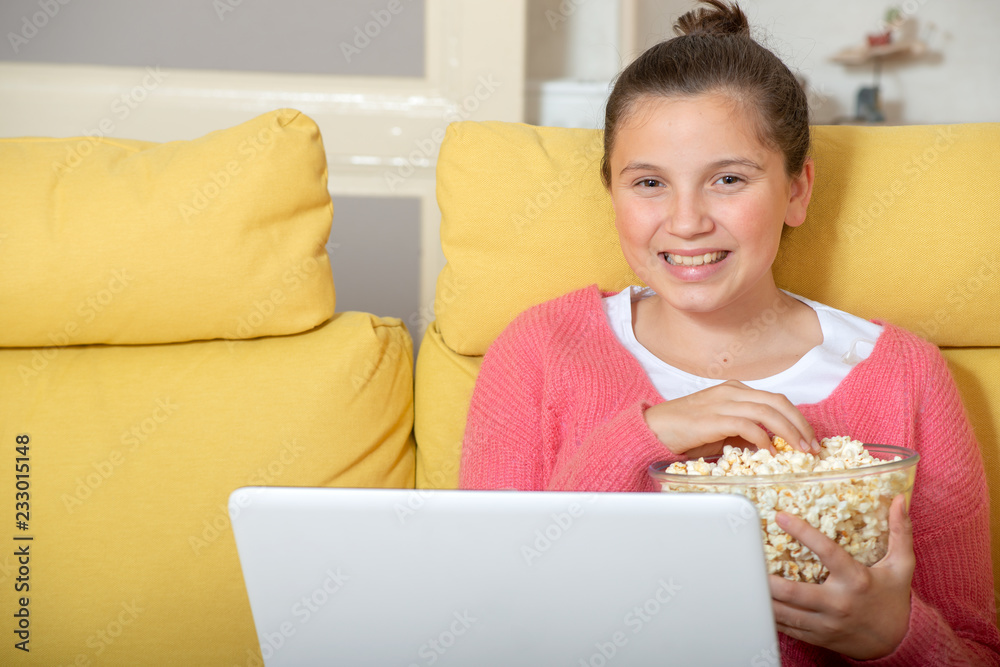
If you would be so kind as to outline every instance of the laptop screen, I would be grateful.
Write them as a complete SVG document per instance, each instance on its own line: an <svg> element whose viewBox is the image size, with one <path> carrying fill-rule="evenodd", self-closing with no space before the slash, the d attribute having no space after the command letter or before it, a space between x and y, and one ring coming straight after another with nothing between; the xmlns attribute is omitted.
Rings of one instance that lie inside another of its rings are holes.
<svg viewBox="0 0 1000 667"><path fill-rule="evenodd" d="M229 509L263 659L268 667L283 665L571 665L575 666L779 664L761 536L755 510L744 497L721 494L607 493L351 489L245 488L233 492Z"/></svg>

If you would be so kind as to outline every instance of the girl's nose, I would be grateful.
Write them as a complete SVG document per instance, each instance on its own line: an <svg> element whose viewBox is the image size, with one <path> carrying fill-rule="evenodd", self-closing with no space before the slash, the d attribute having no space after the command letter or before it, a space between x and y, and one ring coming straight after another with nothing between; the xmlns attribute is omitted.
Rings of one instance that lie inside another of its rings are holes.
<svg viewBox="0 0 1000 667"><path fill-rule="evenodd" d="M675 236L682 238L690 238L710 232L714 227L703 198L699 193L678 193L669 200L665 226L668 232Z"/></svg>

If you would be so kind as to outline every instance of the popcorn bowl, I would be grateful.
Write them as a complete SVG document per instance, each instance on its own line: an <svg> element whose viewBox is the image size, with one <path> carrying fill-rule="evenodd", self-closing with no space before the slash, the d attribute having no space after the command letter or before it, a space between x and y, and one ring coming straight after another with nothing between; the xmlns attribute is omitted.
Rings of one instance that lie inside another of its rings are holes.
<svg viewBox="0 0 1000 667"><path fill-rule="evenodd" d="M909 507L919 454L913 450L897 446L861 443L843 437L823 440L823 448L818 456L797 452L778 453L790 460L785 466L792 469L811 466L829 458L828 465L837 465L837 450L831 453L827 443L840 450L852 450L855 459L870 456L871 462L857 467L777 474L754 474L745 472L748 467L769 470L781 467L768 451L726 447L725 454L674 464L659 462L649 466L649 473L665 492L738 493L748 497L758 510L758 517L731 517L733 530L759 519L768 571L794 581L821 583L830 574L814 553L782 530L774 520L777 511L784 511L802 518L839 544L862 564L873 565L885 555L888 545L888 518L890 506L895 495L903 494ZM685 465L691 472L667 472ZM736 464L730 467L734 474L721 469L735 460Z"/></svg>

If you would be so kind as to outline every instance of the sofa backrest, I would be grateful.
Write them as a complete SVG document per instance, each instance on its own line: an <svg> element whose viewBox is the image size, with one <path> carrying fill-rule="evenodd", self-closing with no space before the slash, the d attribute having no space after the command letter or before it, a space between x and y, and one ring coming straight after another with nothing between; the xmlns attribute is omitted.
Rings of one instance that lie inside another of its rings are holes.
<svg viewBox="0 0 1000 667"><path fill-rule="evenodd" d="M938 126L880 127L820 126L813 128L812 155L816 164L816 185L805 225L786 231L775 267L777 284L787 290L867 318L878 318L914 331L943 348L960 388L984 454L993 507L994 563L1000 566L1000 277L1000 191L988 179L1000 162L1000 123ZM640 282L625 262L618 244L610 201L598 175L603 141L600 131L534 127L519 124L462 122L449 127L438 162L438 199L442 214L441 238L447 264L438 280L434 321L424 338L417 365L416 390L417 486L455 487L467 404L483 353L513 317L530 306L591 283L612 291Z"/></svg>
<svg viewBox="0 0 1000 667"><path fill-rule="evenodd" d="M355 312L334 313L334 285L325 248L332 218L324 150L316 123L298 112L282 109L193 141L160 144L88 137L0 139L0 437L11 473L0 476L0 494L10 501L9 527L31 551L23 605L14 588L20 565L13 545L0 554L0 615L6 619L0 664L263 664L230 524L229 493L242 485L412 487L414 471L411 338L400 320ZM15 648L10 632L24 609L29 653ZM23 493L23 529L14 524L15 493ZM15 479L15 456L23 477Z"/></svg>

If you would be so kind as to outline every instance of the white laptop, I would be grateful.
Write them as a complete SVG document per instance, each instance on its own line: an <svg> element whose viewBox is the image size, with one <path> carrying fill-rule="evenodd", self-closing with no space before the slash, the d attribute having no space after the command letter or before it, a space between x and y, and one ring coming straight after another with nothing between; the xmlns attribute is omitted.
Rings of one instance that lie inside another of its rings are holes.
<svg viewBox="0 0 1000 667"><path fill-rule="evenodd" d="M516 492L246 487L230 495L230 514L262 655L268 667L283 665L462 666L530 666L613 667L639 665L779 665L779 659L757 511L743 496L723 494Z"/></svg>

